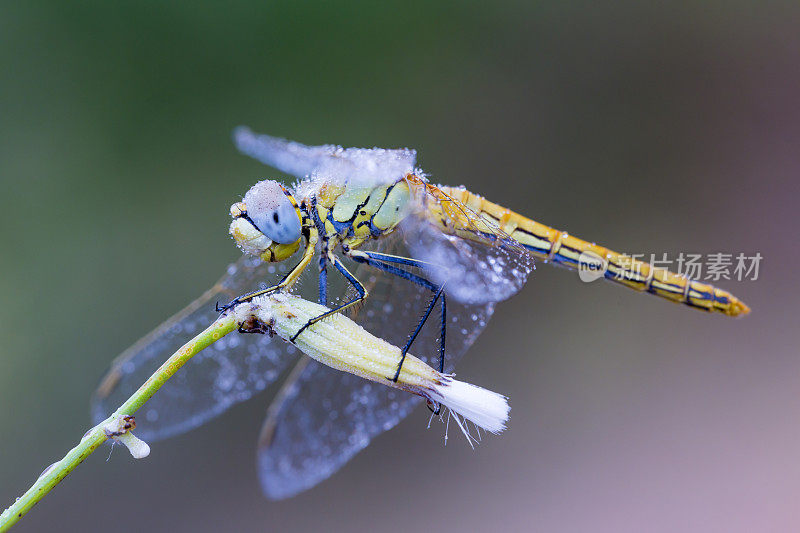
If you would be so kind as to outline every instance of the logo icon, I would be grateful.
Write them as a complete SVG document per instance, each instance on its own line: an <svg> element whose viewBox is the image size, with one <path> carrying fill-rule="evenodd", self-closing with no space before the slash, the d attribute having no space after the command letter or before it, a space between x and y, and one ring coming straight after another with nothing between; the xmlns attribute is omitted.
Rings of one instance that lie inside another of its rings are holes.
<svg viewBox="0 0 800 533"><path fill-rule="evenodd" d="M604 277L607 267L607 261L594 252L588 251L580 253L578 264L578 273L581 281L588 283Z"/></svg>

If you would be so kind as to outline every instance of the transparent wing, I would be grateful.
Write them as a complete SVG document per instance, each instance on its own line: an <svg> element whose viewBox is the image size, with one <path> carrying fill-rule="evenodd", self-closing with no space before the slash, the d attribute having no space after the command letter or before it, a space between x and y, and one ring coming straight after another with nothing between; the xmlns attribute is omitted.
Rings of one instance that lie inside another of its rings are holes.
<svg viewBox="0 0 800 533"><path fill-rule="evenodd" d="M274 401L263 428L258 451L258 468L263 490L270 497L276 499L289 497L311 487L330 476L379 434L393 427L422 401L419 397L328 368L314 361L309 361L296 369ZM403 346L431 298L431 293L403 279L383 273L364 264L350 270L368 287L371 296L351 317L370 332L396 345ZM448 300L447 313L447 343L446 371L452 371L454 365L483 330L493 311L493 304L470 305ZM412 347L411 352L437 368L441 316L437 306ZM403 254L408 252L389 249L401 244L400 239L390 235L390 242L381 243L383 252Z"/></svg>
<svg viewBox="0 0 800 533"><path fill-rule="evenodd" d="M279 378L283 371L296 360L295 348L278 338L255 334L239 334L234 331L194 357L161 388L137 415L137 434L145 440L154 440L178 434L198 426L237 403L247 399ZM213 322L219 316L214 307L216 302L224 303L263 284L277 281L292 263L266 264L259 260L243 256L239 261L230 265L222 279L202 296L126 351L114 362L93 396L91 410L96 423L106 418L125 400L178 348Z"/></svg>
<svg viewBox="0 0 800 533"><path fill-rule="evenodd" d="M392 150L377 148L368 149L356 148L345 148L335 145L307 146L293 141L262 134L256 134L242 125L234 131L234 141L239 151L283 172L301 178L308 177L340 183L348 182L364 185L379 185L396 181L412 171L416 160L416 151L407 149Z"/></svg>
<svg viewBox="0 0 800 533"><path fill-rule="evenodd" d="M497 222L487 214L482 215L433 186L426 186L424 190L417 191L413 209L400 225L400 230L413 257L427 263L426 271L430 279L440 285L444 283L446 293L453 299L465 303L478 304L505 300L520 290L531 271L535 268L533 255L517 241L502 230Z"/></svg>

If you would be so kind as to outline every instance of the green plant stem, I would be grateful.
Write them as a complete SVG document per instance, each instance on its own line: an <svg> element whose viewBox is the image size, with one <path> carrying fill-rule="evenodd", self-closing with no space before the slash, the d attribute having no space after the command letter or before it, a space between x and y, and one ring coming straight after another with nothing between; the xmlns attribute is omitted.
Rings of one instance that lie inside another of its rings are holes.
<svg viewBox="0 0 800 533"><path fill-rule="evenodd" d="M221 317L202 332L189 341L164 362L158 370L108 418L87 432L78 445L68 452L63 459L52 465L28 490L0 515L0 533L7 531L87 457L109 438L105 433L104 426L121 416L133 414L159 390L171 376L196 354L235 329L238 325L232 313Z"/></svg>

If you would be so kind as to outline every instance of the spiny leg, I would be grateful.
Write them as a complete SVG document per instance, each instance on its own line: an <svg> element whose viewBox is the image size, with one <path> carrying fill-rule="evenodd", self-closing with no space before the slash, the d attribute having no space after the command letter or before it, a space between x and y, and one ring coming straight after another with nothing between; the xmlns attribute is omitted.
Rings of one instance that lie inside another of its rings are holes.
<svg viewBox="0 0 800 533"><path fill-rule="evenodd" d="M437 301L441 296L444 302L443 286L441 286L429 303L426 309L406 344L401 351L401 359L395 374L391 380L396 383L398 380L404 360L413 342L416 338L430 315ZM443 343L440 344L440 372L443 372L444 352ZM444 325L441 329L444 330ZM445 308L443 304L443 309Z"/></svg>
<svg viewBox="0 0 800 533"><path fill-rule="evenodd" d="M325 253L320 254L319 265L319 303L322 305L327 307L327 257Z"/></svg>
<svg viewBox="0 0 800 533"><path fill-rule="evenodd" d="M321 237L321 247L322 251L319 261L319 303L327 308L327 268L328 256L330 252L330 238L316 208L317 204L316 197L313 195L310 201L311 207L309 212L318 233Z"/></svg>
<svg viewBox="0 0 800 533"><path fill-rule="evenodd" d="M355 261L369 265L412 282L431 291L434 295L423 316L410 336L408 341L401 352L401 359L394 377L388 379L397 382L406 356L411 346L429 317L437 299L441 297L441 329L439 353L439 366L440 372L444 372L446 321L446 300L442 287L437 286L425 278L389 264L394 263L422 268L427 264L415 259L367 251L351 250L346 248L345 253Z"/></svg>
<svg viewBox="0 0 800 533"><path fill-rule="evenodd" d="M224 312L241 303L249 301L256 297L278 291L290 286L294 283L309 264L315 253L315 248L318 241L318 234L316 230L312 228L307 237L307 243L303 256L295 267L290 270L281 280L279 283L273 286L251 292L235 298L225 306L220 307L218 301L216 307L216 312Z"/></svg>
<svg viewBox="0 0 800 533"><path fill-rule="evenodd" d="M424 268L428 263L411 258L368 251L353 251L349 254L354 260L358 261L358 256L363 254L374 260L380 261L383 265L370 264L375 267L413 282L421 286L430 290L434 295L433 299L430 305L434 304L440 294L442 299L441 318L440 355L440 372L444 372L444 362L446 331L446 299L443 290L443 286L439 287L428 280L422 277L401 269L384 264L387 263L393 263L406 265L420 268ZM419 324L415 330L406 346L409 350L411 345L421 329L422 324ZM426 320L431 312L427 310L422 322Z"/></svg>
<svg viewBox="0 0 800 533"><path fill-rule="evenodd" d="M218 301L215 309L218 312L224 312L241 303L252 301L253 298L278 291L286 285L286 282L289 277L296 269L301 268L303 260L284 276L278 284L265 288L250 292L235 298L225 305L220 307Z"/></svg>
<svg viewBox="0 0 800 533"><path fill-rule="evenodd" d="M427 266L432 266L432 264L427 262L407 257L371 251L353 250L349 248L344 249L347 254L355 259L355 257L365 255L372 259L386 263L400 264L419 268L423 268Z"/></svg>
<svg viewBox="0 0 800 533"><path fill-rule="evenodd" d="M368 292L362 283L350 273L347 269L335 255L331 255L330 259L335 267L355 289L358 293L358 296L347 302L331 309L307 321L290 339L292 343L306 328L319 321L338 312L348 308L362 301L368 296Z"/></svg>

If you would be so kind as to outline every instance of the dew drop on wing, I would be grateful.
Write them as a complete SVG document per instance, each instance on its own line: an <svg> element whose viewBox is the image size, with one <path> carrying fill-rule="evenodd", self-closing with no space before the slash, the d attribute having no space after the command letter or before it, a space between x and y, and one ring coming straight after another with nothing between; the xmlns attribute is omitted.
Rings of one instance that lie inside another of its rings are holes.
<svg viewBox="0 0 800 533"><path fill-rule="evenodd" d="M425 270L428 277L438 285L444 285L446 293L453 299L469 304L479 304L501 301L516 293L524 284L528 274L532 269L533 257L527 250L510 237L489 242L478 242L445 233L443 229L429 219L431 211L424 207L426 203L440 201L429 195L419 201L421 205L402 221L400 229L413 256L427 263ZM488 227L487 221L480 221L482 234L505 235L498 227ZM464 205L459 203L459 209L464 212L466 218L478 219L477 215Z"/></svg>
<svg viewBox="0 0 800 533"><path fill-rule="evenodd" d="M416 151L407 149L357 148L344 148L334 145L307 146L297 142L262 134L257 134L245 127L241 126L234 131L234 142L241 152L277 169L299 178L312 178L310 182L352 183L362 185L378 185L392 183L413 171L416 160Z"/></svg>

